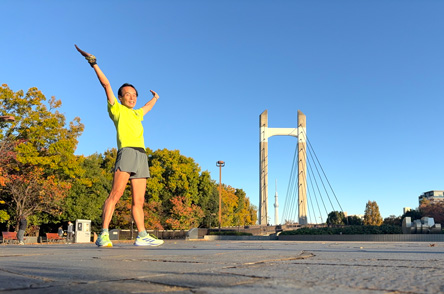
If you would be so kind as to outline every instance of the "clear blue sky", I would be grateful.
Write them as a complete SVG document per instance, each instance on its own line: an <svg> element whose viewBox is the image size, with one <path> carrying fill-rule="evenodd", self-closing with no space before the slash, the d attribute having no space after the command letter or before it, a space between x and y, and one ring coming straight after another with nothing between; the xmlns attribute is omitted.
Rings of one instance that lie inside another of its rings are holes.
<svg viewBox="0 0 444 294"><path fill-rule="evenodd" d="M106 112L106 97L93 71L75 49L74 44L98 57L98 62L116 91L123 82L133 83L139 91L138 108L150 98L149 89L159 92L160 100L144 120L146 146L154 150L167 148L192 158L217 181L219 176L216 160L225 160L222 183L245 190L254 205L258 205L259 175L259 115L267 108L269 115L269 127L297 127L297 109L307 115L307 134L343 208L349 214L363 214L367 200L377 201L383 217L402 214L402 207L417 207L419 194L431 190L444 190L443 174L444 158L443 116L444 70L444 1L268 1L1 1L0 83L7 83L14 91L37 86L47 97L54 96L62 100L62 111L70 121L78 115L86 126L76 153L90 155L116 146L114 127ZM269 141L269 216L273 223L274 182L277 178L281 209L284 204L296 139L291 137L271 137Z"/></svg>

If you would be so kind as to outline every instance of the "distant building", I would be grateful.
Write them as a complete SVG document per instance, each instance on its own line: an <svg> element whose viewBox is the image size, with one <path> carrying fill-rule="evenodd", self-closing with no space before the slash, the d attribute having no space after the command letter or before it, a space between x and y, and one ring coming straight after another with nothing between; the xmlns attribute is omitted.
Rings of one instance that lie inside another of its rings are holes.
<svg viewBox="0 0 444 294"><path fill-rule="evenodd" d="M419 203L420 205L423 200L427 200L431 202L438 201L444 201L444 191L440 190L434 190L426 192L419 196Z"/></svg>

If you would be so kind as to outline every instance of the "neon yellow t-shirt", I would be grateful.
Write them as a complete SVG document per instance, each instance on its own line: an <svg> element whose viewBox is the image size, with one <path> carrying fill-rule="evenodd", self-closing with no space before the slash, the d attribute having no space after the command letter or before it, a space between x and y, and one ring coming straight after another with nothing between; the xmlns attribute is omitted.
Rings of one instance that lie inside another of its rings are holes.
<svg viewBox="0 0 444 294"><path fill-rule="evenodd" d="M144 114L142 108L135 110L127 107L119 103L115 97L114 105L111 105L108 100L108 112L110 117L113 121L116 128L117 134L117 144L119 149L126 147L140 147L145 149L143 133L143 128L142 123Z"/></svg>

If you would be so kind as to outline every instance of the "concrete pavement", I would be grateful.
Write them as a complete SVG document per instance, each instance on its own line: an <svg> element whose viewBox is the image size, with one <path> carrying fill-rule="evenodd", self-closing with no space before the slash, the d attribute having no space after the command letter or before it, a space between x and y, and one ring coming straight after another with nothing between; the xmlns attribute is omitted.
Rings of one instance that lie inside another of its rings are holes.
<svg viewBox="0 0 444 294"><path fill-rule="evenodd" d="M167 240L163 246L152 248L135 247L130 243L115 243L113 248L98 248L92 244L44 244L20 246L16 245L0 245L0 293L332 293L444 293L444 243L404 242L400 243L342 242L251 241L203 241Z"/></svg>

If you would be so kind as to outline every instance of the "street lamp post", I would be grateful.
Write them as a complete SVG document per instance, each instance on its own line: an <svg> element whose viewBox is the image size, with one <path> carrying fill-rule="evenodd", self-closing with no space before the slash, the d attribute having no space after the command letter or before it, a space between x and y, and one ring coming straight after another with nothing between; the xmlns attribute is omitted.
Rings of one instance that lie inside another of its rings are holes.
<svg viewBox="0 0 444 294"><path fill-rule="evenodd" d="M222 187L221 189L221 168L225 166L225 162L223 161L218 161L215 165L219 167L219 231L221 227L221 194Z"/></svg>

